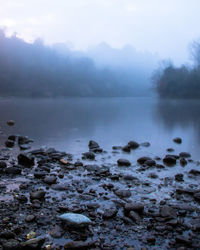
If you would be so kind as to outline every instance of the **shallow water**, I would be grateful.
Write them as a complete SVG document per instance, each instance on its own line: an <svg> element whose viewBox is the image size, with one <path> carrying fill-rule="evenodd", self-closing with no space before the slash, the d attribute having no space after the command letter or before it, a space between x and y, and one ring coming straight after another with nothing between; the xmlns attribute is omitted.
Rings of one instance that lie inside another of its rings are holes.
<svg viewBox="0 0 200 250"><path fill-rule="evenodd" d="M26 135L34 139L34 147L43 146L54 147L59 150L63 150L76 155L88 150L88 141L92 139L97 141L103 149L110 151L113 145L124 145L130 140L135 140L139 142L150 141L151 147L145 149L146 153L162 156L165 154L167 148L172 147L177 151L174 152L186 151L191 153L194 160L198 160L200 151L200 118L199 114L200 106L200 102L196 100L182 101L183 100L164 101L160 101L156 99L148 98L77 98L55 99L6 99L0 99L0 125L3 131L7 134L19 134ZM180 136L183 140L182 145L177 145L171 141L175 136ZM10 119L15 120L16 123L14 127L8 127L5 122ZM142 152L144 155L144 147ZM141 153L137 152L138 156Z"/></svg>

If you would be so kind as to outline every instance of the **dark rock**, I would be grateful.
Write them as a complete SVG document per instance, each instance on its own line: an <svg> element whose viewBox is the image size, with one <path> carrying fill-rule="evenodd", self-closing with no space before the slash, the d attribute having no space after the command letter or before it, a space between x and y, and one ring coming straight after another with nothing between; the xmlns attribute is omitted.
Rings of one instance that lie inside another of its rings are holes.
<svg viewBox="0 0 200 250"><path fill-rule="evenodd" d="M113 146L112 149L115 150L119 150L123 148L120 146Z"/></svg>
<svg viewBox="0 0 200 250"><path fill-rule="evenodd" d="M138 203L130 202L132 203L127 203L124 205L124 209L125 213L129 213L130 211L134 211L140 213L138 214L142 214L144 210L144 205L142 203Z"/></svg>
<svg viewBox="0 0 200 250"><path fill-rule="evenodd" d="M144 164L146 161L151 160L153 160L149 157L143 156L145 157L141 157L136 161L140 164Z"/></svg>
<svg viewBox="0 0 200 250"><path fill-rule="evenodd" d="M145 165L150 166L155 166L156 164L157 163L153 160L147 160L146 162L145 160Z"/></svg>
<svg viewBox="0 0 200 250"><path fill-rule="evenodd" d="M15 122L16 121L10 120L8 122L7 120L7 125L12 126L14 126Z"/></svg>
<svg viewBox="0 0 200 250"><path fill-rule="evenodd" d="M193 195L193 196L195 200L200 201L200 192L198 192Z"/></svg>
<svg viewBox="0 0 200 250"><path fill-rule="evenodd" d="M6 162L2 161L0 161L0 169L3 169L7 167L7 166Z"/></svg>
<svg viewBox="0 0 200 250"><path fill-rule="evenodd" d="M149 173L148 177L154 179L158 178L158 175L154 173Z"/></svg>
<svg viewBox="0 0 200 250"><path fill-rule="evenodd" d="M30 199L36 199L40 200L44 199L46 192L43 190L37 190L39 191L34 191L30 193Z"/></svg>
<svg viewBox="0 0 200 250"><path fill-rule="evenodd" d="M34 177L40 179L40 178L44 178L46 176L47 172L42 171L38 171L38 170L34 172Z"/></svg>
<svg viewBox="0 0 200 250"><path fill-rule="evenodd" d="M76 249L80 250L79 249L81 250L86 249L84 250L89 249L94 246L95 246L95 242L93 241L71 241L67 243L66 243L64 247L64 249Z"/></svg>
<svg viewBox="0 0 200 250"><path fill-rule="evenodd" d="M32 142L34 141L30 139L26 136L19 136L18 139L18 143L19 145L23 144L27 144L31 142Z"/></svg>
<svg viewBox="0 0 200 250"><path fill-rule="evenodd" d="M53 230L50 231L50 235L54 238L61 238L63 234L62 229L58 226L56 225Z"/></svg>
<svg viewBox="0 0 200 250"><path fill-rule="evenodd" d="M175 165L176 163L176 158L172 156L165 156L165 158L163 160L164 163L168 165Z"/></svg>
<svg viewBox="0 0 200 250"><path fill-rule="evenodd" d="M178 181L183 181L183 174L176 174L175 176L175 180Z"/></svg>
<svg viewBox="0 0 200 250"><path fill-rule="evenodd" d="M174 142L180 144L182 143L182 139L179 137L177 137L173 139Z"/></svg>
<svg viewBox="0 0 200 250"><path fill-rule="evenodd" d="M16 166L12 166L14 167L9 167L5 169L5 173L8 174L21 174L21 170L22 172L21 168L20 168Z"/></svg>
<svg viewBox="0 0 200 250"><path fill-rule="evenodd" d="M35 220L35 216L33 215L28 215L25 220L27 222L31 222Z"/></svg>
<svg viewBox="0 0 200 250"><path fill-rule="evenodd" d="M140 223L141 218L138 213L137 213L134 211L130 211L128 215L132 220L138 223L139 221Z"/></svg>
<svg viewBox="0 0 200 250"><path fill-rule="evenodd" d="M14 239L16 235L11 231L4 231L0 233L0 238L10 239Z"/></svg>
<svg viewBox="0 0 200 250"><path fill-rule="evenodd" d="M139 147L139 144L135 141L130 141L129 140L128 145L131 149L135 149Z"/></svg>
<svg viewBox="0 0 200 250"><path fill-rule="evenodd" d="M180 164L183 166L187 165L187 160L184 159L186 158L181 158L180 160Z"/></svg>
<svg viewBox="0 0 200 250"><path fill-rule="evenodd" d="M130 152L131 150L130 146L128 145L127 145L123 147L122 146L122 150L125 152Z"/></svg>
<svg viewBox="0 0 200 250"><path fill-rule="evenodd" d="M116 190L114 193L121 198L127 198L131 196L131 191L129 190Z"/></svg>
<svg viewBox="0 0 200 250"><path fill-rule="evenodd" d="M118 166L130 166L131 165L130 161L129 161L125 159L119 159L117 160Z"/></svg>
<svg viewBox="0 0 200 250"><path fill-rule="evenodd" d="M85 152L87 153L83 153L83 155L82 159L87 159L94 160L95 158L95 154L91 152Z"/></svg>
<svg viewBox="0 0 200 250"><path fill-rule="evenodd" d="M164 169L166 167L161 164L156 164L156 168L160 169Z"/></svg>
<svg viewBox="0 0 200 250"><path fill-rule="evenodd" d="M179 157L188 158L192 157L191 156L191 154L186 152L181 152L179 155Z"/></svg>
<svg viewBox="0 0 200 250"><path fill-rule="evenodd" d="M99 148L99 144L96 142L92 140L90 140L89 143L88 148L89 146L89 149Z"/></svg>
<svg viewBox="0 0 200 250"><path fill-rule="evenodd" d="M10 147L10 148L14 147L14 141L10 140L7 140L5 143L6 147Z"/></svg>
<svg viewBox="0 0 200 250"><path fill-rule="evenodd" d="M176 218L177 216L176 210L173 208L169 206L164 206L160 208L160 215L163 217Z"/></svg>
<svg viewBox="0 0 200 250"><path fill-rule="evenodd" d="M200 171L199 170L191 169L189 172L189 174L195 175L196 176L200 175Z"/></svg>
<svg viewBox="0 0 200 250"><path fill-rule="evenodd" d="M190 245L191 243L187 238L181 235L177 235L179 236L176 236L176 242L179 243L183 244Z"/></svg>
<svg viewBox="0 0 200 250"><path fill-rule="evenodd" d="M16 141L17 136L15 135L10 135L8 138L8 140Z"/></svg>
<svg viewBox="0 0 200 250"><path fill-rule="evenodd" d="M44 178L44 182L47 184L52 185L50 184L55 184L57 180L56 176L47 176Z"/></svg>
<svg viewBox="0 0 200 250"><path fill-rule="evenodd" d="M174 149L172 148L168 148L167 151L170 152L174 152Z"/></svg>
<svg viewBox="0 0 200 250"><path fill-rule="evenodd" d="M104 219L108 219L113 217L117 214L117 210L113 208L112 209L108 209L104 210L104 212L102 216Z"/></svg>
<svg viewBox="0 0 200 250"><path fill-rule="evenodd" d="M29 154L19 154L18 157L18 164L22 165L26 167L30 167L34 166L34 157Z"/></svg>
<svg viewBox="0 0 200 250"><path fill-rule="evenodd" d="M31 146L27 144L22 144L21 146L20 144L20 149L23 150L27 150L31 148Z"/></svg>
<svg viewBox="0 0 200 250"><path fill-rule="evenodd" d="M3 249L6 250L16 250L20 248L20 244L19 241L18 241L14 239L11 239L3 243Z"/></svg>

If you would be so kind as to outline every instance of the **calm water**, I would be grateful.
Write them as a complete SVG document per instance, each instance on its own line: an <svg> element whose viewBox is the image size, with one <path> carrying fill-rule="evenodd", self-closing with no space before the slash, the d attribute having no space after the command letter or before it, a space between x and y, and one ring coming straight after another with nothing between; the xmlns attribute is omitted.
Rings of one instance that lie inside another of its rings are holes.
<svg viewBox="0 0 200 250"><path fill-rule="evenodd" d="M175 152L186 151L191 153L194 160L200 160L200 102L195 100L185 101L160 101L155 99L145 98L67 98L65 99L37 99L33 100L23 99L0 99L0 125L3 131L7 134L19 134L26 135L34 139L34 143L33 147L44 146L53 147L70 153L79 154L88 150L88 141L92 139L97 141L104 150L111 151L113 145L124 145L130 140L135 140L139 142L150 141L151 147L137 150L137 155L151 154L162 156L166 154L166 150L169 146L175 148ZM172 138L179 136L183 139L182 145L177 145L172 142ZM5 122L11 119L15 120L16 124L14 127L8 127Z"/></svg>

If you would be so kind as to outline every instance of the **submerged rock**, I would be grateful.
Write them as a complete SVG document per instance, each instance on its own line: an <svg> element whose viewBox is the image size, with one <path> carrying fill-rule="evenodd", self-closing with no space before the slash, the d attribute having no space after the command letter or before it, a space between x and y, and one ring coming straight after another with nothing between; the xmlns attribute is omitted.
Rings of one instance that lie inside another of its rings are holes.
<svg viewBox="0 0 200 250"><path fill-rule="evenodd" d="M14 141L12 140L9 140L5 141L6 148L7 147L11 147L9 148L14 147Z"/></svg>
<svg viewBox="0 0 200 250"><path fill-rule="evenodd" d="M140 164L144 164L146 161L153 160L149 157L143 156L145 157L142 157L138 158L137 162Z"/></svg>
<svg viewBox="0 0 200 250"><path fill-rule="evenodd" d="M175 165L176 163L176 158L172 156L167 155L166 157L165 155L165 158L163 160L164 163L170 165Z"/></svg>
<svg viewBox="0 0 200 250"><path fill-rule="evenodd" d="M94 160L95 158L95 154L92 152L85 152L87 153L83 153L83 155L82 159L87 159Z"/></svg>
<svg viewBox="0 0 200 250"><path fill-rule="evenodd" d="M182 143L182 139L179 137L177 137L173 139L174 142L178 144L181 144Z"/></svg>
<svg viewBox="0 0 200 250"><path fill-rule="evenodd" d="M46 192L43 190L37 190L39 191L34 191L30 193L30 199L34 200L35 199L41 200L44 199Z"/></svg>
<svg viewBox="0 0 200 250"><path fill-rule="evenodd" d="M131 149L135 149L139 147L139 144L135 141L130 141L129 140L128 145Z"/></svg>
<svg viewBox="0 0 200 250"><path fill-rule="evenodd" d="M116 190L114 193L121 198L127 198L131 196L131 191L129 190Z"/></svg>
<svg viewBox="0 0 200 250"><path fill-rule="evenodd" d="M10 126L14 126L15 125L15 121L13 120L9 120L8 122L7 120L7 125Z"/></svg>
<svg viewBox="0 0 200 250"><path fill-rule="evenodd" d="M119 159L117 160L118 166L130 166L131 165L130 161L129 161L125 159Z"/></svg>
<svg viewBox="0 0 200 250"><path fill-rule="evenodd" d="M64 221L69 225L74 226L85 226L90 224L93 222L86 216L81 214L73 213L65 213L61 215L60 214L59 218Z"/></svg>

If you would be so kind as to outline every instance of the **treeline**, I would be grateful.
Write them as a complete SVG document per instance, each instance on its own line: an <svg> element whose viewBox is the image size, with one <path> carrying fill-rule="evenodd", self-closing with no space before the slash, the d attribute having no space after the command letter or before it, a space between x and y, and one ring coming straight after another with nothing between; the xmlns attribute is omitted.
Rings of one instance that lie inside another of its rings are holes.
<svg viewBox="0 0 200 250"><path fill-rule="evenodd" d="M134 85L134 79L131 79L131 83L127 84L123 74L121 77L120 72L117 73L108 68L102 68L96 67L92 59L85 57L78 57L71 55L66 55L59 53L51 47L45 46L39 38L32 44L28 43L23 40L18 38L14 35L8 38L2 30L0 31L0 96L16 96L39 97L70 96L134 96L135 92Z"/></svg>
<svg viewBox="0 0 200 250"><path fill-rule="evenodd" d="M193 59L194 65L191 67L184 65L180 67L174 67L172 63L168 63L168 65L165 65L163 69L158 69L153 76L153 80L157 92L161 98L200 98L200 43L194 42L191 47L191 54Z"/></svg>

